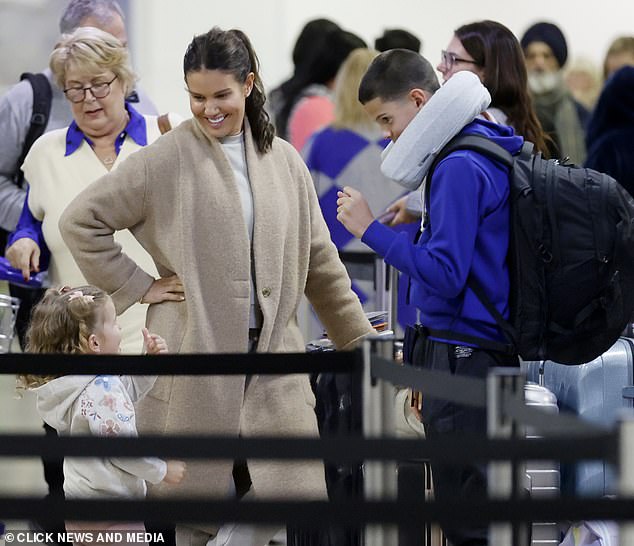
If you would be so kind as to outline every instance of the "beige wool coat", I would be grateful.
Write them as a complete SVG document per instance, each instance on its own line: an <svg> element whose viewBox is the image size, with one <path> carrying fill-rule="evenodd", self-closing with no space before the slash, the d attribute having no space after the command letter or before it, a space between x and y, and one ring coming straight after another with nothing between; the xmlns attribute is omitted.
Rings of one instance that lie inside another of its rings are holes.
<svg viewBox="0 0 634 546"><path fill-rule="evenodd" d="M140 299L155 280L123 253L112 237L113 231L128 228L152 257L161 276L177 274L184 284L186 301L150 305L147 318L149 330L164 336L172 353L243 353L247 351L250 298L251 248L233 172L219 142L206 134L195 119L186 121L125 161L119 168L93 183L70 204L60 221L60 231L87 279L110 292L119 313ZM257 297L264 317L258 348L260 352L302 352L305 346L297 321L297 309L303 294L307 296L337 347L344 350L372 331L325 225L309 172L292 146L277 137L269 153L259 154L245 120L246 157L254 204L253 256ZM247 383L244 376L160 377L138 412L140 430L173 434L286 435L318 435L313 397L306 375L255 376ZM248 461L256 497L322 497L326 494L322 463ZM190 462L186 479L176 490L188 495L221 495L229 491L232 461Z"/></svg>

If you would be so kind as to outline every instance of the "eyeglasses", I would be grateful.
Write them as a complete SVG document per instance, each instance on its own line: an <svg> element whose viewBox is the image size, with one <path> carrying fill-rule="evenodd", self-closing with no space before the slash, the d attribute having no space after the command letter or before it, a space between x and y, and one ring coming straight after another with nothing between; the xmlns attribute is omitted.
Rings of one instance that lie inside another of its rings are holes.
<svg viewBox="0 0 634 546"><path fill-rule="evenodd" d="M63 91L67 99L74 103L79 103L85 100L86 91L90 90L90 91L94 98L101 99L109 95L111 89L111 85L117 78L116 74L113 79L108 82L101 82L85 87L72 87L68 88Z"/></svg>
<svg viewBox="0 0 634 546"><path fill-rule="evenodd" d="M465 59L458 57L455 53L446 51L447 50L441 50L441 63L444 64L450 71L454 66L455 64L459 62L472 64L476 65L480 64L473 60Z"/></svg>

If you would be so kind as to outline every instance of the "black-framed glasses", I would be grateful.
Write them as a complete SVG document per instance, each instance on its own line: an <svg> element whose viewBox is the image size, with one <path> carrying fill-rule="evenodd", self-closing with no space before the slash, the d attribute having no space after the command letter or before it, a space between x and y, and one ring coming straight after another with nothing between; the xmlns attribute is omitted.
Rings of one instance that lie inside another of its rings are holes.
<svg viewBox="0 0 634 546"><path fill-rule="evenodd" d="M94 98L99 99L107 97L111 90L111 85L117 78L117 74L108 82L101 82L85 87L70 87L63 90L64 93L67 99L74 103L79 103L85 100L86 91L90 90L90 91Z"/></svg>
<svg viewBox="0 0 634 546"><path fill-rule="evenodd" d="M454 52L450 52L445 50L441 50L441 63L445 65L449 70L453 68L455 64L459 62L472 64L476 65L480 64L475 61L458 57Z"/></svg>

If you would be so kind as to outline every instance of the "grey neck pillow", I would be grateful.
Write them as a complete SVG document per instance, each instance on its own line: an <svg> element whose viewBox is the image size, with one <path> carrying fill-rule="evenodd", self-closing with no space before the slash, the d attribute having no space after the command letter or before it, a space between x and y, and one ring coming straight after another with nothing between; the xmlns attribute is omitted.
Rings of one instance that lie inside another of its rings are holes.
<svg viewBox="0 0 634 546"><path fill-rule="evenodd" d="M471 72L462 71L453 75L430 99L419 111L395 142L391 142L382 153L381 171L387 177L397 182L411 191L418 188L439 151L467 124L471 122L490 105L491 99L489 92L482 84L478 76Z"/></svg>

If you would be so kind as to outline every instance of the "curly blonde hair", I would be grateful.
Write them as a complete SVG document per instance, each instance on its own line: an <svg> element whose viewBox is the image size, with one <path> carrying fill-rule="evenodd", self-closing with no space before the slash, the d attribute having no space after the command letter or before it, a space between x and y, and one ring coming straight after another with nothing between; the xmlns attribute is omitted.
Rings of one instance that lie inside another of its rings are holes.
<svg viewBox="0 0 634 546"><path fill-rule="evenodd" d="M49 60L49 65L57 84L61 90L65 88L67 70L72 67L89 76L97 76L108 70L114 73L123 86L126 96L132 92L137 78L130 65L128 50L117 38L106 32L92 27L80 27L70 34L64 34L51 54Z"/></svg>
<svg viewBox="0 0 634 546"><path fill-rule="evenodd" d="M88 342L90 335L101 328L104 318L104 307L111 297L102 290L93 286L87 285L74 288L65 287L47 290L42 300L34 307L26 336L26 353L52 353L81 354L90 352ZM28 374L17 375L17 389L28 389L38 387L60 376L51 374L47 376Z"/></svg>

